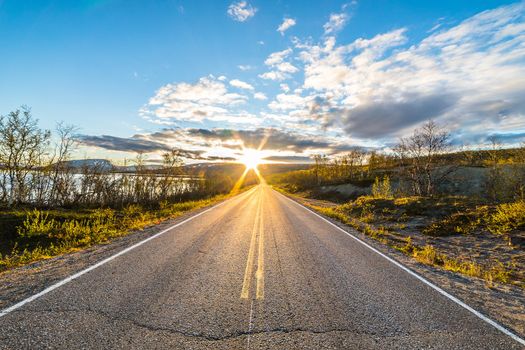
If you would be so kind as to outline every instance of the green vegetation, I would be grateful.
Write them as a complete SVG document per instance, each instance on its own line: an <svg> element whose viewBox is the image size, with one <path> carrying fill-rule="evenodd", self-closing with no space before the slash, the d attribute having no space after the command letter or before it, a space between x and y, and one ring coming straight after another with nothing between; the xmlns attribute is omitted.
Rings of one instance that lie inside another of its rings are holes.
<svg viewBox="0 0 525 350"><path fill-rule="evenodd" d="M12 211L3 215L2 221L15 221L16 233L12 233L10 242L11 251L0 256L0 271L57 255L78 250L96 244L108 242L113 238L127 234L133 230L140 230L150 225L157 224L164 220L177 217L190 210L204 207L225 199L229 195L220 195L206 199L176 203L161 202L155 207L146 207L136 204L130 204L118 210L108 208L100 209L86 209L78 211L64 210L44 210L34 209L26 211Z"/></svg>
<svg viewBox="0 0 525 350"><path fill-rule="evenodd" d="M486 219L487 228L491 233L504 236L508 240L508 244L512 244L512 238L511 234L516 230L525 228L525 201L521 200L512 203L505 203L497 205L495 209Z"/></svg>
<svg viewBox="0 0 525 350"><path fill-rule="evenodd" d="M388 175L384 175L383 179L381 181L378 176L377 178L376 176L375 181L372 187L372 196L375 198L381 198L388 199L393 198L392 190L391 187L390 183L390 179Z"/></svg>
<svg viewBox="0 0 525 350"><path fill-rule="evenodd" d="M468 210L464 212L456 212L440 220L435 221L431 223L422 230L422 233L432 236L446 236L456 234L471 234L475 232L475 230L481 227L487 209L486 205L472 210Z"/></svg>

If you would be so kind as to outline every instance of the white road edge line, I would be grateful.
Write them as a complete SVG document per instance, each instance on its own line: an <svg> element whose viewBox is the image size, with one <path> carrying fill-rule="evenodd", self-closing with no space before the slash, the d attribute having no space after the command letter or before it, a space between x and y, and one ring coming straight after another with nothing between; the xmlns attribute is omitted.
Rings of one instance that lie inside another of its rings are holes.
<svg viewBox="0 0 525 350"><path fill-rule="evenodd" d="M392 258L386 255L362 240L315 212L309 208L286 196L275 190L274 191L288 200L303 208L321 219L347 235L379 255L403 270L433 289L470 312L479 318L513 339L519 343L525 346L525 340L520 337L493 320L489 318L449 293L434 284Z"/></svg>
<svg viewBox="0 0 525 350"><path fill-rule="evenodd" d="M68 283L93 270L107 263L156 238L171 230L180 226L214 209L234 199L238 199L239 196L235 196L220 203L216 204L209 208L163 230L129 247L124 249L113 255L93 265L70 276L46 288L38 293L31 296L11 306L0 311L0 318L23 306ZM243 196L253 191L257 187L255 187L240 195Z"/></svg>

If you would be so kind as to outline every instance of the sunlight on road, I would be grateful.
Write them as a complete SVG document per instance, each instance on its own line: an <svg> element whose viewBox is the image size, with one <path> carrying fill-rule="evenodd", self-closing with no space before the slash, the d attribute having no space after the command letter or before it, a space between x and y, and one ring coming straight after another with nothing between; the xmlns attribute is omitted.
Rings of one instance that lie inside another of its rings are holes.
<svg viewBox="0 0 525 350"><path fill-rule="evenodd" d="M248 299L250 294L250 288L253 275L253 269L255 260L256 248L258 243L257 256L257 269L255 273L256 283L256 299L264 299L264 231L263 214L262 205L263 207L262 191L260 191L257 203L257 209L251 236L250 246L248 254L242 288L240 298L243 299Z"/></svg>

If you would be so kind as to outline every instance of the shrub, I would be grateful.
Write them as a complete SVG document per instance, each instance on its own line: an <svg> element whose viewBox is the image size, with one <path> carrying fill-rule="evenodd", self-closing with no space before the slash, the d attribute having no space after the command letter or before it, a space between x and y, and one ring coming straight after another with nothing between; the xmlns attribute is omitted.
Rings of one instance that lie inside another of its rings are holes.
<svg viewBox="0 0 525 350"><path fill-rule="evenodd" d="M446 236L456 234L470 234L482 225L482 216L486 211L486 207L481 207L474 210L465 212L458 212L446 217L443 219L432 223L422 230L422 234L433 236Z"/></svg>
<svg viewBox="0 0 525 350"><path fill-rule="evenodd" d="M18 234L20 237L27 238L38 236L48 236L52 234L53 230L56 226L55 220L49 218L49 214L39 210L35 209L26 213L26 218L21 227L18 227Z"/></svg>
<svg viewBox="0 0 525 350"><path fill-rule="evenodd" d="M490 271L485 272L484 278L491 283L493 282L491 281L496 281L504 283L509 283L510 281L511 271L507 268L505 267L503 263L499 262L497 264L492 266L489 270Z"/></svg>
<svg viewBox="0 0 525 350"><path fill-rule="evenodd" d="M497 206L495 212L486 216L487 228L491 233L498 235L508 235L512 231L518 228L525 226L525 201L520 200L513 203L505 203Z"/></svg>
<svg viewBox="0 0 525 350"><path fill-rule="evenodd" d="M395 248L407 255L412 255L415 248L415 247L412 242L412 239L409 235L405 240L406 242L404 246L396 246Z"/></svg>
<svg viewBox="0 0 525 350"><path fill-rule="evenodd" d="M390 182L390 177L389 179L388 175L384 175L383 179L381 180L377 177L376 176L375 181L372 187L372 194L374 198L380 198L389 199L393 198Z"/></svg>
<svg viewBox="0 0 525 350"><path fill-rule="evenodd" d="M314 206L312 206L312 208L321 213L327 216L337 220L343 223L347 223L349 222L349 218L344 214L332 208L326 208Z"/></svg>
<svg viewBox="0 0 525 350"><path fill-rule="evenodd" d="M430 265L434 265L438 264L438 265L442 262L442 258L438 252L433 246L429 245L425 245L422 249L415 249L413 252L413 256L420 262Z"/></svg>
<svg viewBox="0 0 525 350"><path fill-rule="evenodd" d="M18 236L10 253L0 256L0 271L34 261L47 258L99 243L105 242L114 237L126 234L131 230L144 228L146 225L155 224L161 220L176 216L183 212L211 204L224 198L222 195L206 199L174 203L165 202L159 204L160 210L146 209L136 204L127 205L118 212L112 209L99 209L69 212L65 211L52 211L36 210L24 212L25 217L21 223L16 229Z"/></svg>

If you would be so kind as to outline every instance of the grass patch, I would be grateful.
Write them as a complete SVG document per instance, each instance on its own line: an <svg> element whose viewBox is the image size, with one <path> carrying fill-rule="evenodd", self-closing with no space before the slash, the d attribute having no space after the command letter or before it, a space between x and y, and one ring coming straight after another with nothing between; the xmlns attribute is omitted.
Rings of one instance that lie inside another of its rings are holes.
<svg viewBox="0 0 525 350"><path fill-rule="evenodd" d="M9 252L0 253L0 271L2 271L29 263L86 248L95 244L105 243L116 237L125 235L134 230L141 230L147 226L157 224L164 220L176 217L188 211L211 205L232 195L219 195L206 199L174 203L162 202L156 207L149 208L136 204L131 204L117 210L107 208L103 209L67 210L26 210L3 212L0 219L11 223L11 231L6 236L10 238L6 245L11 247Z"/></svg>
<svg viewBox="0 0 525 350"><path fill-rule="evenodd" d="M457 259L449 256L439 251L431 245L427 245L420 247L413 245L409 236L406 245L394 247L398 250L402 252L406 255L411 256L421 263L431 266L436 266L445 270L473 277L484 279L490 286L494 282L509 283L511 279L511 270L499 261L489 266L483 266L472 261Z"/></svg>
<svg viewBox="0 0 525 350"><path fill-rule="evenodd" d="M481 227L482 227L487 211L487 206L483 206L472 210L468 210L464 212L460 212L454 213L440 220L435 221L423 228L422 233L431 236L447 236L453 234L471 234Z"/></svg>
<svg viewBox="0 0 525 350"><path fill-rule="evenodd" d="M512 239L511 232L517 229L525 228L525 201L521 200L511 203L505 203L497 205L495 209L491 214L487 215L485 220L488 231L494 234L503 236L507 240L509 244L512 244Z"/></svg>
<svg viewBox="0 0 525 350"><path fill-rule="evenodd" d="M490 206L486 205L463 211L459 211L431 223L422 230L422 233L432 236L445 236L453 234L470 234L480 229L484 229L495 235L502 236L512 246L512 233L519 229L525 228L525 202L519 199L518 201Z"/></svg>

